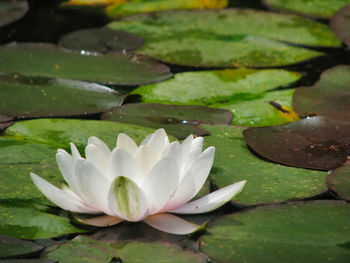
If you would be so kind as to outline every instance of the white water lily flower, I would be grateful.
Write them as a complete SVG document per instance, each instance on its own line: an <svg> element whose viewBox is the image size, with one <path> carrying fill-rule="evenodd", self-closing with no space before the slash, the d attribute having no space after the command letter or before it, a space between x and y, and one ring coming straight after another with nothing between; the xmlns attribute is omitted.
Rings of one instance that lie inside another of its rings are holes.
<svg viewBox="0 0 350 263"><path fill-rule="evenodd" d="M214 159L215 147L210 147L202 152L203 138L199 137L188 136L181 144L177 141L169 143L168 137L164 129L159 129L145 139L139 147L128 135L122 133L118 136L116 148L111 151L106 144L96 137L90 137L85 151L86 159L82 158L74 144L71 145L72 156L62 149L58 150L56 157L59 168L68 185L60 189L54 186L35 174L31 173L31 177L34 183L47 198L58 206L69 211L83 213L105 213L106 215L80 221L88 224L98 226L109 226L125 221L135 222L142 221L159 230L175 234L188 234L200 230L202 226L194 224L172 214L197 214L212 211L226 203L242 190L247 181L242 181L223 188L194 201L188 202L200 191L208 176Z"/></svg>

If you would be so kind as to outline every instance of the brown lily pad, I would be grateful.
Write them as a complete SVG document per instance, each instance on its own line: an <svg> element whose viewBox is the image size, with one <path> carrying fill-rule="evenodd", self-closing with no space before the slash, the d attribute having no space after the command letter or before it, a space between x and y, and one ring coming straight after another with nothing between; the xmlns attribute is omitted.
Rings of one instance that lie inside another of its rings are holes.
<svg viewBox="0 0 350 263"><path fill-rule="evenodd" d="M327 70L321 74L320 80L312 87L301 87L296 89L293 96L293 108L299 115L303 116L318 115L327 116L340 119L350 120L350 66L340 65Z"/></svg>
<svg viewBox="0 0 350 263"><path fill-rule="evenodd" d="M29 8L27 1L19 0L14 1L8 0L4 0L0 1L0 26L3 26L16 21L23 17L27 12Z"/></svg>
<svg viewBox="0 0 350 263"><path fill-rule="evenodd" d="M337 37L343 42L347 45L350 46L350 4L346 6L337 11L331 19L330 24L331 28Z"/></svg>
<svg viewBox="0 0 350 263"><path fill-rule="evenodd" d="M299 121L279 126L271 127L247 128L243 133L247 144L256 152L265 158L272 161L279 163L297 167L324 170L329 170L334 169L342 165L347 159L350 148L350 122L342 120L333 119L324 117L311 117Z"/></svg>
<svg viewBox="0 0 350 263"><path fill-rule="evenodd" d="M1 115L0 113L0 132L4 130L8 127L14 123L13 120L13 118L5 115Z"/></svg>
<svg viewBox="0 0 350 263"><path fill-rule="evenodd" d="M327 184L330 189L334 191L340 196L346 200L350 201L350 160L349 160L342 166L337 169L327 177Z"/></svg>

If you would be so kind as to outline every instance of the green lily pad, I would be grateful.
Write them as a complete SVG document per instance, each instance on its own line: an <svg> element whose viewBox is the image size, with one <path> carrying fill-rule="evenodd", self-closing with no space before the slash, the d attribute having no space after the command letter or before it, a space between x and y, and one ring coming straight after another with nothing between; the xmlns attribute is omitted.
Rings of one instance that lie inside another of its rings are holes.
<svg viewBox="0 0 350 263"><path fill-rule="evenodd" d="M191 134L194 134L199 136L208 135L209 133L198 125L203 123L206 124L230 124L232 120L232 114L226 110L207 108L209 107L191 106L181 106L171 105L134 103L136 104L127 104L117 108L111 112L108 112L102 115L102 119L135 124L153 128L163 128L170 134L180 139L184 138Z"/></svg>
<svg viewBox="0 0 350 263"><path fill-rule="evenodd" d="M347 161L344 165L339 168L338 168L330 174L328 175L327 179L327 183L329 188L334 191L343 198L349 201L350 201L350 161Z"/></svg>
<svg viewBox="0 0 350 263"><path fill-rule="evenodd" d="M174 78L160 83L149 85L141 86L134 90L131 94L141 95L143 102L162 103L184 105L201 105L205 106L211 104L229 101L243 101L258 97L264 92L270 90L280 87L287 86L301 78L300 73L277 69L258 70L241 68L239 69L233 69L193 72L188 72L175 74Z"/></svg>
<svg viewBox="0 0 350 263"><path fill-rule="evenodd" d="M206 137L204 141L205 147L212 146L216 146L216 153L212 170L210 174L213 180L220 188L241 180L247 180L247 183L242 192L234 198L234 202L243 205L254 205L270 203L284 202L290 200L301 199L316 196L328 190L325 181L327 174L326 172L308 170L295 168L276 164L262 160L250 152L243 138L242 132L244 128L235 126L215 126L203 125L203 127L211 133L211 136Z"/></svg>
<svg viewBox="0 0 350 263"><path fill-rule="evenodd" d="M153 83L170 78L172 75L167 67L163 65L144 57L136 56L132 54L126 54L115 52L111 52L104 55L86 55L62 50L51 44L36 44L32 43L20 44L13 43L0 47L0 72L7 73L17 73L27 76L70 79L95 82L116 85L136 85Z"/></svg>
<svg viewBox="0 0 350 263"><path fill-rule="evenodd" d="M140 241L118 242L114 243L97 241L85 236L79 236L76 238L60 246L56 249L45 254L44 255L45 258L53 259L57 259L61 262L69 262L73 263L77 262L92 262L105 263L117 261L128 262L132 263L141 262L186 262L190 263L195 262L204 262L204 258L199 254L184 250L178 246L163 242L144 242Z"/></svg>
<svg viewBox="0 0 350 263"><path fill-rule="evenodd" d="M127 32L121 31L111 30L107 28L95 28L93 29L86 29L72 32L62 37L59 42L58 45L71 50L74 50L90 52L105 53L109 51L122 51L133 50L142 47L144 42L142 38L136 35Z"/></svg>
<svg viewBox="0 0 350 263"><path fill-rule="evenodd" d="M130 1L122 4L118 3L107 7L106 10L107 15L111 18L116 19L123 16L127 16L136 14L140 13L160 11L168 10L185 9L202 9L215 8L213 9L225 8L229 2L226 0L205 0L207 1L199 0L179 0L175 1L171 0L140 0L138 1Z"/></svg>
<svg viewBox="0 0 350 263"><path fill-rule="evenodd" d="M338 38L347 45L350 46L350 1L347 1L348 5L345 6L337 12L335 14L332 18L330 24L333 31Z"/></svg>
<svg viewBox="0 0 350 263"><path fill-rule="evenodd" d="M332 170L342 165L347 160L350 147L350 135L349 137L350 122L323 117L311 117L299 121L286 124L281 126L269 127L248 128L244 132L244 137L248 145L255 151L266 159L283 164L304 168L326 170Z"/></svg>
<svg viewBox="0 0 350 263"><path fill-rule="evenodd" d="M322 73L319 81L312 87L301 87L296 89L293 98L293 104L295 111L299 113L302 116L319 115L333 117L340 119L349 120L350 116L350 66L340 65L327 70Z"/></svg>
<svg viewBox="0 0 350 263"><path fill-rule="evenodd" d="M245 212L228 215L218 219L208 228L209 235L202 236L199 241L200 249L205 253L215 262L268 262L272 263L277 262L294 263L307 261L311 263L316 262L324 262L345 263L349 261L350 253L349 247L350 237L350 205L340 201L315 201L313 202L302 202L283 205L262 206Z"/></svg>
<svg viewBox="0 0 350 263"><path fill-rule="evenodd" d="M333 1L325 0L263 0L264 4L271 8L285 11L289 11L321 18L331 18L334 13L344 6L350 3L350 0L331 0Z"/></svg>
<svg viewBox="0 0 350 263"><path fill-rule="evenodd" d="M239 66L256 67L263 67L289 65L322 55L322 53L287 44L288 43L310 46L337 47L341 45L327 25L294 15L286 15L275 13L252 10L231 9L219 10L192 11L162 12L154 14L145 14L129 17L122 21L112 22L108 27L118 30L123 30L140 35L145 39L145 44L138 52L172 64L207 67L235 67Z"/></svg>
<svg viewBox="0 0 350 263"><path fill-rule="evenodd" d="M23 17L27 12L29 8L27 1L23 0L12 1L10 0L4 0L0 1L0 27L5 25L16 21Z"/></svg>
<svg viewBox="0 0 350 263"><path fill-rule="evenodd" d="M0 114L19 118L42 117L82 115L104 112L120 105L126 95L122 95L107 87L92 83L71 80L30 77L25 77L16 75L0 75Z"/></svg>
<svg viewBox="0 0 350 263"><path fill-rule="evenodd" d="M25 256L38 252L44 248L44 247L33 242L29 241L22 240L2 235L0 235L0 248L1 246L0 254L0 258L8 258L16 256Z"/></svg>

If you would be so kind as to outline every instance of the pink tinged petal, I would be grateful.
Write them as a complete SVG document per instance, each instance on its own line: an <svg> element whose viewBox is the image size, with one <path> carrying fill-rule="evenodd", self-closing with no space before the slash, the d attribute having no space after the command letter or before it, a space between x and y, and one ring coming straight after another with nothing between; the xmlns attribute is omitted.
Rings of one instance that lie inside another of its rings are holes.
<svg viewBox="0 0 350 263"><path fill-rule="evenodd" d="M107 214L113 214L108 207L108 191L110 187L111 183L92 163L87 160L79 159L76 163L75 169L75 173L77 177L77 181L79 182L82 192L84 201L88 203L89 206L94 207Z"/></svg>
<svg viewBox="0 0 350 263"><path fill-rule="evenodd" d="M138 148L136 144L133 139L128 136L129 135L123 134L119 134L118 138L117 139L117 149L122 149L126 151L132 156L135 154Z"/></svg>
<svg viewBox="0 0 350 263"><path fill-rule="evenodd" d="M115 179L109 191L108 201L109 203L109 207L113 214L127 221L135 222L143 220L148 214L148 202L143 192L139 186L131 180L129 178L120 176Z"/></svg>
<svg viewBox="0 0 350 263"><path fill-rule="evenodd" d="M74 212L87 213L97 213L96 209L90 207L82 202L78 199L66 192L49 183L45 180L33 173L30 174L30 175L33 182L44 195L52 202L63 209Z"/></svg>
<svg viewBox="0 0 350 263"><path fill-rule="evenodd" d="M142 183L142 188L148 199L150 206L149 214L153 214L157 212L164 207L171 198L175 192L179 184L179 169L173 158L166 158L159 161L152 169L149 174L145 179L143 185Z"/></svg>
<svg viewBox="0 0 350 263"><path fill-rule="evenodd" d="M88 144L86 148L85 149L86 159L94 165L104 176L109 177L110 172L111 152L107 152L93 144Z"/></svg>
<svg viewBox="0 0 350 263"><path fill-rule="evenodd" d="M102 215L104 216L100 216L91 218L84 218L74 217L74 219L83 224L88 225L99 227L105 227L115 225L124 221L124 220L118 217L114 216L106 215Z"/></svg>
<svg viewBox="0 0 350 263"><path fill-rule="evenodd" d="M150 216L144 219L144 222L151 226L152 227L161 231L173 234L181 235L185 235L194 233L198 231L203 230L206 228L207 224L199 225L192 223L174 215L169 214L165 213L160 213L162 214L158 214Z"/></svg>
<svg viewBox="0 0 350 263"><path fill-rule="evenodd" d="M231 200L236 195L241 192L247 181L244 180L230 185L218 190L203 197L199 199L186 204L176 209L169 211L169 212L181 214L195 214L206 213L214 210L220 207Z"/></svg>
<svg viewBox="0 0 350 263"><path fill-rule="evenodd" d="M111 168L111 178L113 179L119 176L126 177L138 184L142 179L142 174L140 169L135 159L126 151L122 149L114 149L112 153Z"/></svg>
<svg viewBox="0 0 350 263"><path fill-rule="evenodd" d="M137 163L138 164L143 176L145 177L156 163L158 161L157 157L150 147L143 145L137 150L137 151L135 155L135 159Z"/></svg>
<svg viewBox="0 0 350 263"><path fill-rule="evenodd" d="M75 161L81 158L81 156L78 150L74 144L72 143L70 143L71 150L72 156L74 160Z"/></svg>
<svg viewBox="0 0 350 263"><path fill-rule="evenodd" d="M169 141L166 133L164 129L159 129L155 131L152 137L148 140L147 144L153 151L157 156L159 159L163 152L169 144Z"/></svg>

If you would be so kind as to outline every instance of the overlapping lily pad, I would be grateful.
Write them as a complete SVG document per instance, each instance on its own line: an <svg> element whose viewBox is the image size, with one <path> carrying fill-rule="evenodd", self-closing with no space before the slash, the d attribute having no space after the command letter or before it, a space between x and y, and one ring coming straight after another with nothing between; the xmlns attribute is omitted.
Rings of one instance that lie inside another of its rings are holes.
<svg viewBox="0 0 350 263"><path fill-rule="evenodd" d="M82 115L104 112L121 105L125 95L118 94L116 91L104 86L92 83L71 80L59 79L54 79L38 77L25 77L16 74L12 75L0 75L0 114L18 118L63 116Z"/></svg>
<svg viewBox="0 0 350 263"><path fill-rule="evenodd" d="M341 45L333 34L329 27L314 21L294 15L286 15L252 10L230 9L220 10L192 11L162 12L154 14L148 14L138 15L127 18L123 21L113 22L108 26L113 29L128 31L142 36L145 40L145 45L137 52L154 57L159 60L174 64L207 67L228 67L239 66L256 67L279 66L292 64L322 55L321 53L287 44L285 42L310 46L337 47Z"/></svg>
<svg viewBox="0 0 350 263"><path fill-rule="evenodd" d="M0 47L0 71L4 73L18 73L27 76L59 78L87 81L102 83L114 85L118 84L123 85L136 85L153 83L167 79L172 76L168 68L163 65L144 57L137 56L132 54L126 54L115 52L111 52L104 55L85 55L72 52L64 51L51 44L35 44L33 43L19 44L13 43Z"/></svg>
<svg viewBox="0 0 350 263"><path fill-rule="evenodd" d="M350 148L350 122L346 121L322 117L312 117L280 126L270 127L249 128L244 131L244 138L250 147L259 154L268 159L276 162L293 166L312 169L329 170L334 169L342 165L347 159Z"/></svg>
<svg viewBox="0 0 350 263"><path fill-rule="evenodd" d="M330 24L332 29L337 37L343 42L347 45L350 46L350 1L347 1L348 5L339 10L332 18Z"/></svg>
<svg viewBox="0 0 350 263"><path fill-rule="evenodd" d="M136 35L127 32L108 29L109 28L96 28L92 29L86 29L73 32L66 35L61 38L58 44L63 47L72 50L76 50L80 51L89 52L105 53L109 51L127 51L136 49L142 47L144 42L142 38Z"/></svg>
<svg viewBox="0 0 350 263"><path fill-rule="evenodd" d="M334 13L345 5L349 4L349 0L331 0L333 1L325 0L310 0L304 1L306 0L264 0L264 4L274 9L278 9L286 11L289 11L321 18L331 18Z"/></svg>
<svg viewBox="0 0 350 263"><path fill-rule="evenodd" d="M318 115L334 117L339 119L350 120L350 66L345 66L343 65L334 67L323 72L318 82L312 87L301 87L296 89L293 98L293 106L296 112L303 116Z"/></svg>
<svg viewBox="0 0 350 263"><path fill-rule="evenodd" d="M261 159L250 152L243 138L242 132L244 128L235 126L215 126L203 125L211 134L211 136L206 137L204 141L206 147L211 145L216 147L216 153L212 170L210 174L213 180L220 188L241 180L247 180L247 183L242 192L234 198L234 202L243 205L253 205L282 202L289 200L306 198L321 194L327 190L326 179L327 173L325 172L301 169L275 164Z"/></svg>
<svg viewBox="0 0 350 263"><path fill-rule="evenodd" d="M208 135L208 131L207 131L198 125L203 123L208 124L230 124L232 120L232 114L226 110L207 108L209 107L191 106L182 106L158 104L147 104L137 103L135 104L127 104L121 107L116 108L114 111L106 113L102 116L102 119L134 124L140 125L157 129L158 128L164 128L168 133L173 135L178 138L182 139L191 134L194 134L199 136Z"/></svg>
<svg viewBox="0 0 350 263"><path fill-rule="evenodd" d="M5 25L16 21L21 18L26 14L29 9L29 7L27 1L23 0L12 1L10 0L3 0L1 1L0 2L0 27Z"/></svg>
<svg viewBox="0 0 350 263"><path fill-rule="evenodd" d="M342 197L347 200L350 201L350 161L347 161L343 166L339 168L334 171L329 175L328 174L327 181L328 187Z"/></svg>
<svg viewBox="0 0 350 263"><path fill-rule="evenodd" d="M3 258L10 258L16 256L24 256L32 254L38 252L44 248L44 247L33 242L14 238L2 235L0 235L0 248L1 246L0 255L0 259Z"/></svg>
<svg viewBox="0 0 350 263"><path fill-rule="evenodd" d="M315 262L327 262L344 263L348 262L350 255L349 245L350 239L350 205L340 201L316 201L312 202L303 202L274 206L264 206L244 212L228 215L216 220L208 229L209 234L202 236L199 241L200 249L215 262L243 262L252 263L257 261L275 263L279 262L294 263L306 261L311 263Z"/></svg>
<svg viewBox="0 0 350 263"><path fill-rule="evenodd" d="M13 118L5 115L0 114L0 132L8 127L13 124Z"/></svg>

